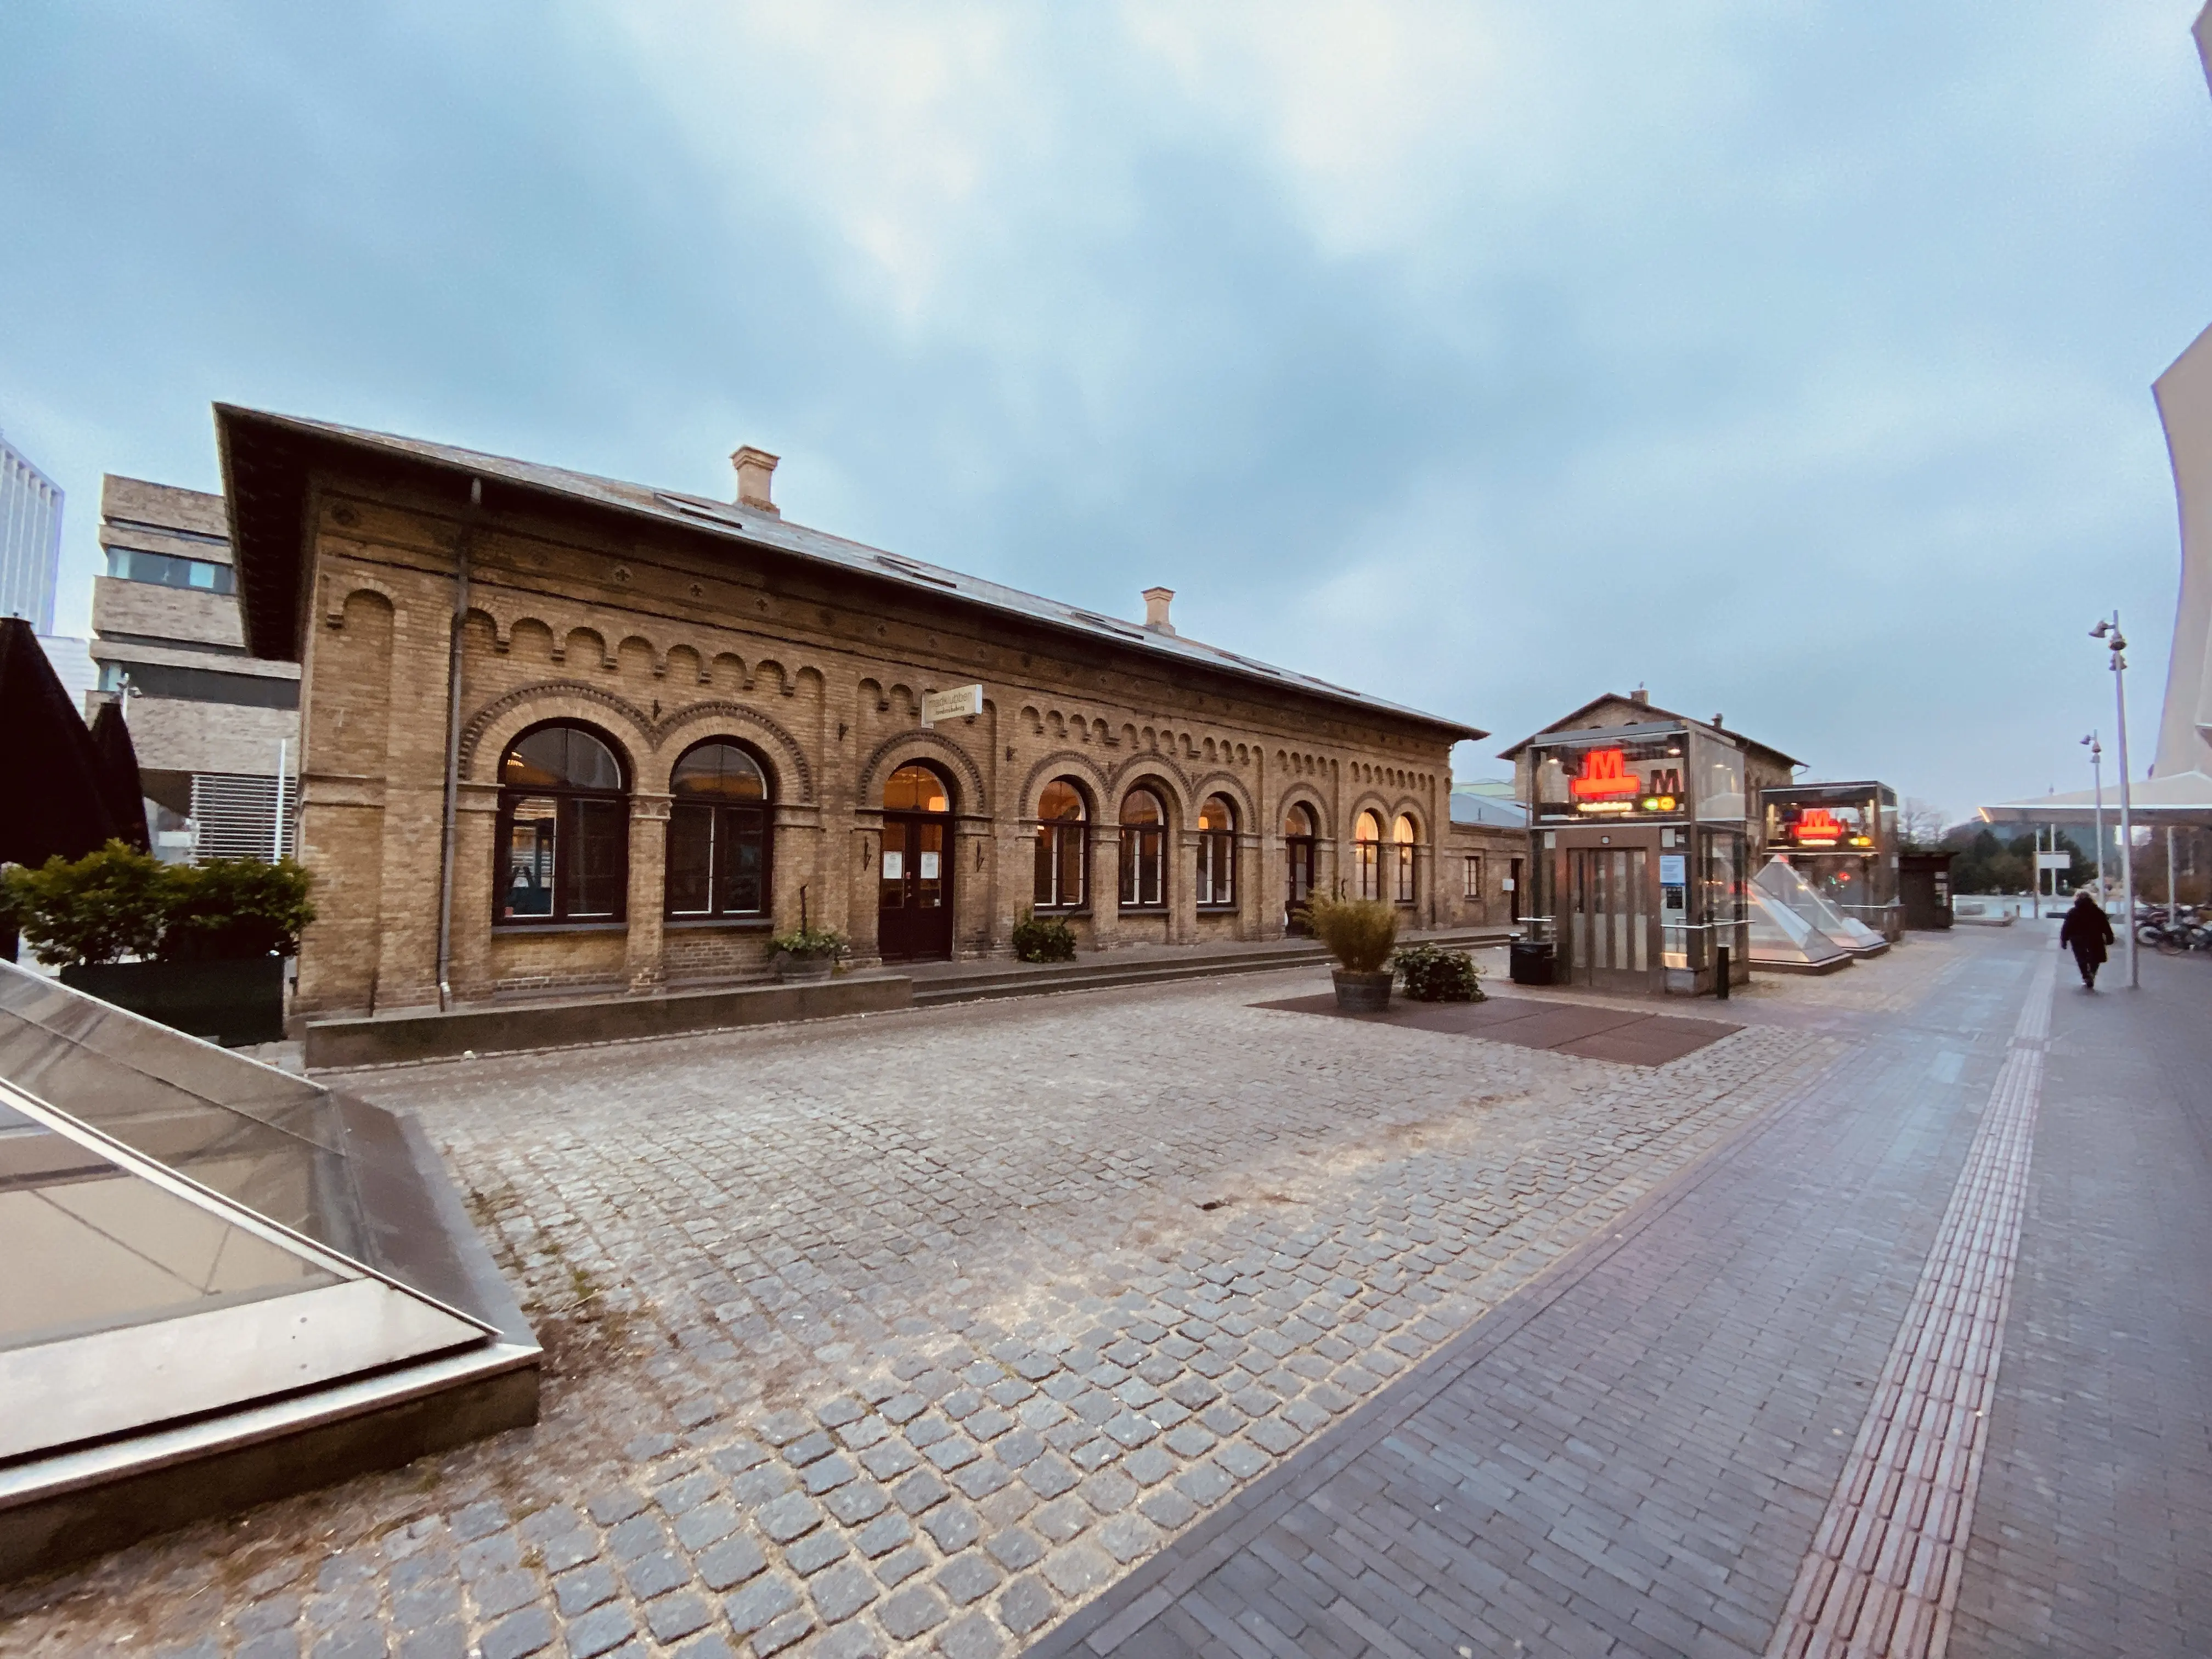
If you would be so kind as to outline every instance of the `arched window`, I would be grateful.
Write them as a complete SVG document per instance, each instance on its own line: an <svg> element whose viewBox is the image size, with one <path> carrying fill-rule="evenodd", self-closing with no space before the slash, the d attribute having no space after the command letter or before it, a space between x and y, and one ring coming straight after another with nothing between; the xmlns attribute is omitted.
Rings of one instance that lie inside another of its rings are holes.
<svg viewBox="0 0 2212 1659"><path fill-rule="evenodd" d="M1235 903L1236 823L1233 805L1225 798L1218 794L1208 797L1200 811L1197 855L1196 902L1200 907L1226 908Z"/></svg>
<svg viewBox="0 0 2212 1659"><path fill-rule="evenodd" d="M497 839L503 855L495 898L495 922L518 924L621 921L626 901L629 809L626 775L621 759L604 737L580 725L557 721L536 727L520 737L502 756Z"/></svg>
<svg viewBox="0 0 2212 1659"><path fill-rule="evenodd" d="M896 769L886 781L882 805L885 810L944 814L950 811L949 792L943 778L928 766L911 763Z"/></svg>
<svg viewBox="0 0 2212 1659"><path fill-rule="evenodd" d="M1410 905L1416 901L1415 866L1417 830L1410 816L1401 814L1395 820L1392 835L1395 902Z"/></svg>
<svg viewBox="0 0 2212 1659"><path fill-rule="evenodd" d="M1293 804L1285 812L1283 828L1287 867L1285 918L1295 921L1296 914L1310 897L1316 878L1318 823L1310 808L1303 804Z"/></svg>
<svg viewBox="0 0 2212 1659"><path fill-rule="evenodd" d="M1158 799L1150 790L1140 788L1130 791L1122 802L1120 812L1121 847L1120 902L1124 908L1147 908L1165 905L1164 872L1165 815Z"/></svg>
<svg viewBox="0 0 2212 1659"><path fill-rule="evenodd" d="M1087 901L1089 815L1085 796L1073 781L1061 777L1047 785L1039 799L1033 904L1036 909L1076 909Z"/></svg>
<svg viewBox="0 0 2212 1659"><path fill-rule="evenodd" d="M772 833L770 817L772 793L765 769L755 754L732 740L709 739L687 750L672 770L666 860L666 914L679 918L750 917L765 915L769 906Z"/></svg>
<svg viewBox="0 0 2212 1659"><path fill-rule="evenodd" d="M1364 900L1381 897L1380 848L1383 833L1382 821L1374 811L1362 811L1356 823L1354 844L1357 896Z"/></svg>

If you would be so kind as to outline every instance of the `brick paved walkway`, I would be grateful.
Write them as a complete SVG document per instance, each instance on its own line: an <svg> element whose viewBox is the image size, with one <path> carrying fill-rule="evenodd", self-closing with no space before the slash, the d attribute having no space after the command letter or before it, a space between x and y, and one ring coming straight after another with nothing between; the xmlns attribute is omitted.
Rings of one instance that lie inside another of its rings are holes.
<svg viewBox="0 0 2212 1659"><path fill-rule="evenodd" d="M2005 1058L2044 939L1962 939L1958 967L1885 1027L1860 1027L1842 1063L1585 1249L1158 1555L1038 1644L1036 1655L1758 1654L1767 1648L1838 1487ZM2202 975L2169 1006L2062 999L2048 1113L2061 1127L2037 1154L2013 1350L1999 1386L1952 1653L2181 1653L2212 1624L2204 1516L2212 1407L2202 1311L2207 1165ZM1783 1020L1846 1029L1845 1010L1797 1006ZM2131 1187L2157 1161L2145 1204ZM2190 1037L2152 1040L2187 1018Z"/></svg>
<svg viewBox="0 0 2212 1659"><path fill-rule="evenodd" d="M2212 1650L2212 962L2144 957L2141 992L2085 994L2061 977L2030 1197L1990 1437L1951 1651L1960 1659L2028 1655L2200 1656Z"/></svg>
<svg viewBox="0 0 2212 1659"><path fill-rule="evenodd" d="M345 1656L642 1652L944 1653L956 1659L1010 1652L1196 1525L1656 1188L1850 1052L1857 1033L1972 963L1972 952L1942 941L1886 957L1839 998L1829 981L1789 986L1732 1005L1748 1028L1668 1066L1636 1068L1432 1033L1298 1017L1250 1006L1326 984L1315 971L392 1071L352 1079L365 1093L424 1113L550 1340L556 1367L539 1429L143 1546L59 1579L0 1592L0 1651Z"/></svg>

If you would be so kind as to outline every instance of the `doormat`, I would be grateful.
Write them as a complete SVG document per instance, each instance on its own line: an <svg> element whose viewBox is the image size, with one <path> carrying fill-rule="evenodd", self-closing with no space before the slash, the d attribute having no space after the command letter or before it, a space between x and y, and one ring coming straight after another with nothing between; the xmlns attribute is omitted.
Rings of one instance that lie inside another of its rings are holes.
<svg viewBox="0 0 2212 1659"><path fill-rule="evenodd" d="M1623 1064L1658 1066L1682 1057L1742 1028L1730 1023L1522 997L1493 995L1480 1003L1415 1003L1394 998L1387 1012L1376 1014L1347 1014L1340 1010L1334 994L1262 1002L1255 1006L1471 1036Z"/></svg>

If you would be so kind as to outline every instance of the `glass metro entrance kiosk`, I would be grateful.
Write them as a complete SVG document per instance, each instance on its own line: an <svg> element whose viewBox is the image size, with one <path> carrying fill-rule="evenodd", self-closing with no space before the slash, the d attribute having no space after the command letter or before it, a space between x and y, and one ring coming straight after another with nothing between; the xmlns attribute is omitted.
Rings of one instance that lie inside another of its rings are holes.
<svg viewBox="0 0 2212 1659"><path fill-rule="evenodd" d="M1530 741L1528 757L1532 873L1529 937L1553 942L1555 982L1649 994L1713 994L1723 964L1730 986L1750 977L1744 892L1747 839L1744 754L1728 737L1686 722L1667 721L1548 733Z"/></svg>
<svg viewBox="0 0 2212 1659"><path fill-rule="evenodd" d="M1785 856L1816 891L1846 918L1858 921L1893 944L1903 937L1903 907L1899 894L1899 817L1895 790L1875 781L1800 785L1762 790L1765 845L1770 854Z"/></svg>

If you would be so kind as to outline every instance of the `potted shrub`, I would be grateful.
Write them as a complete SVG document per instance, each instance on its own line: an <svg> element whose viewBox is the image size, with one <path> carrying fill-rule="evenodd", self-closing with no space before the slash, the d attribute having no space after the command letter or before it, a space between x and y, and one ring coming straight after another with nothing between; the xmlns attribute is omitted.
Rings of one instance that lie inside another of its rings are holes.
<svg viewBox="0 0 2212 1659"><path fill-rule="evenodd" d="M1309 901L1304 911L1310 931L1339 962L1333 978L1339 1007L1346 1012L1375 1012L1387 1010L1395 975L1389 963L1398 926L1396 907L1378 900L1350 899L1339 895L1317 896Z"/></svg>
<svg viewBox="0 0 2212 1659"><path fill-rule="evenodd" d="M1024 908L1012 931L1012 940L1017 958L1026 963L1072 962L1076 957L1077 936L1064 920L1055 917L1036 919L1032 910Z"/></svg>
<svg viewBox="0 0 2212 1659"><path fill-rule="evenodd" d="M63 983L198 1036L231 1045L279 1040L283 1035L283 958L296 952L300 931L313 917L308 873L294 860L216 860L198 866L166 865L117 841L74 862L54 858L39 867L6 872L7 901L39 961L58 969Z"/></svg>
<svg viewBox="0 0 2212 1659"><path fill-rule="evenodd" d="M1409 1000L1427 1002L1472 1002L1487 1000L1480 984L1480 971L1469 952L1431 945L1419 945L1399 949L1390 959Z"/></svg>
<svg viewBox="0 0 2212 1659"><path fill-rule="evenodd" d="M839 959L847 953L848 942L845 935L835 928L812 927L803 921L799 927L775 935L769 943L779 982L806 982L825 980L831 975Z"/></svg>

